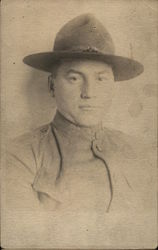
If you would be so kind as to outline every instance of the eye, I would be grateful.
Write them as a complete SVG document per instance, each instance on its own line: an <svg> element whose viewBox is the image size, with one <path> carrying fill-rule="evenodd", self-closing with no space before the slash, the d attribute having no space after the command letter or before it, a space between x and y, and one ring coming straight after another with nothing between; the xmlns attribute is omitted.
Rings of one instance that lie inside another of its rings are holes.
<svg viewBox="0 0 158 250"><path fill-rule="evenodd" d="M69 78L70 80L75 81L77 80L77 77L73 76Z"/></svg>
<svg viewBox="0 0 158 250"><path fill-rule="evenodd" d="M70 83L80 83L82 81L82 77L80 75L72 74L67 77L67 78Z"/></svg>
<svg viewBox="0 0 158 250"><path fill-rule="evenodd" d="M98 81L103 82L103 81L107 81L108 79L104 76L99 76L98 79Z"/></svg>
<svg viewBox="0 0 158 250"><path fill-rule="evenodd" d="M98 78L99 81L103 81L103 78L101 77Z"/></svg>

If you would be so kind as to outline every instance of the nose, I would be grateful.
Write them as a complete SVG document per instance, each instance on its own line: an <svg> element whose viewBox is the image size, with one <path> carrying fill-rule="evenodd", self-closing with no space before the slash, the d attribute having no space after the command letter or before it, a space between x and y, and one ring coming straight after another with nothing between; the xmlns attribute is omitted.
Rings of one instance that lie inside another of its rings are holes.
<svg viewBox="0 0 158 250"><path fill-rule="evenodd" d="M94 87L93 84L87 81L85 81L82 86L81 91L81 98L84 99L89 99L93 97L95 97L94 91Z"/></svg>

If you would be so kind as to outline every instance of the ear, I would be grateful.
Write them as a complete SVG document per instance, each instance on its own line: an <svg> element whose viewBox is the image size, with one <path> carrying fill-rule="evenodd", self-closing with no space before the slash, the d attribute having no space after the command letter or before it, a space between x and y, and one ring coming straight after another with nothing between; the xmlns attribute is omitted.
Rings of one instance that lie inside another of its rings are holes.
<svg viewBox="0 0 158 250"><path fill-rule="evenodd" d="M54 83L53 76L51 75L49 76L48 77L48 89L52 96L52 97L56 96L54 94Z"/></svg>

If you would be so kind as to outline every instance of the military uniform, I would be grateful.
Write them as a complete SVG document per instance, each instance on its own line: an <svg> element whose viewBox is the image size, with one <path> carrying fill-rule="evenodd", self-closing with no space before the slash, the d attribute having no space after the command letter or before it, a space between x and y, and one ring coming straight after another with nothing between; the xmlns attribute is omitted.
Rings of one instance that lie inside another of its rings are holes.
<svg viewBox="0 0 158 250"><path fill-rule="evenodd" d="M32 133L22 137L14 142L7 157L8 162L5 174L5 184L3 188L5 196L3 214L2 246L6 248L59 248L90 248L115 248L147 248L156 247L157 236L156 227L156 173L152 151L138 141L120 132L97 126L90 129L76 126L57 113L52 123L36 130ZM61 28L56 37L54 44L53 51L34 54L27 56L23 59L26 64L38 69L51 73L54 66L59 61L65 58L98 60L110 65L116 82L133 78L141 74L144 69L142 64L130 58L115 55L115 47L110 34L100 22L92 14L84 14L71 20Z"/></svg>
<svg viewBox="0 0 158 250"><path fill-rule="evenodd" d="M144 147L134 139L120 132L98 126L92 129L79 127L68 121L58 111L52 123L38 129L32 133L21 137L16 140L10 150L6 172L6 219L7 217L6 229L8 226L6 238L11 234L10 242L15 243L15 235L21 235L20 231L23 230L25 241L22 237L18 239L18 245L25 247L31 244L41 247L41 244L56 247L71 247L75 246L84 247L88 247L91 241L92 247L127 246L127 242L139 245L141 236L145 244L145 246L154 242L156 232L155 211L156 201L155 192L155 173L150 154L151 151L144 154ZM151 228L152 236L148 228L144 228L145 225ZM43 243L38 244L40 236ZM120 238L125 236L124 243ZM143 238L146 234L146 243Z"/></svg>

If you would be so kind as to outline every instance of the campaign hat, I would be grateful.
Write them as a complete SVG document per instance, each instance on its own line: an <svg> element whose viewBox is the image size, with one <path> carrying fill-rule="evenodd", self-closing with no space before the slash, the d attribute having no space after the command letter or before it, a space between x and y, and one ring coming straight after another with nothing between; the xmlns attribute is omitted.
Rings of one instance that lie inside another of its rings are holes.
<svg viewBox="0 0 158 250"><path fill-rule="evenodd" d="M73 59L82 59L97 60L102 61L108 64L112 67L113 72L115 81L119 81L128 80L137 76L141 74L145 70L142 64L134 59L118 55L115 54L115 48L114 43L110 34L103 24L92 14L83 14L74 18L65 24L59 31L56 36L54 43L53 50L51 51L32 54L24 57L23 62L28 65L40 70L48 72L52 72L53 65L62 59L72 58Z"/></svg>

